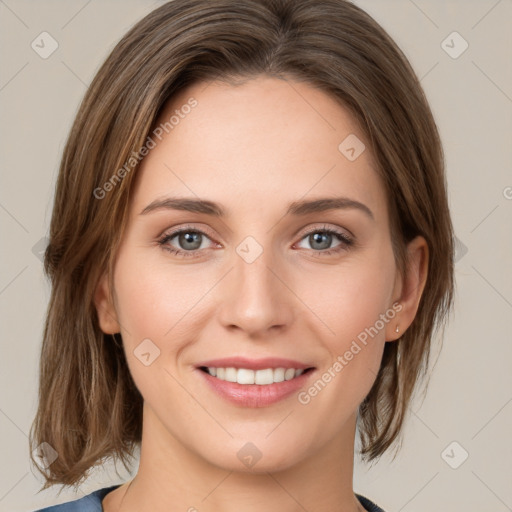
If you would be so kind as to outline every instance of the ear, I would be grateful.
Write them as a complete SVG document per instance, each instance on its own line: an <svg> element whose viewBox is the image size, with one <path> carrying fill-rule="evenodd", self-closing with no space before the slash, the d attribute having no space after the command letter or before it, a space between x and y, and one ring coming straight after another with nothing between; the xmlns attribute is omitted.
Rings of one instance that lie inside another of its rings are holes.
<svg viewBox="0 0 512 512"><path fill-rule="evenodd" d="M398 274L393 293L393 304L400 303L395 308L396 314L393 321L388 323L386 329L386 341L395 341L400 338L413 321L416 315L421 297L424 289L427 277L429 256L428 245L425 239L421 236L417 236L407 246L408 263L404 279ZM397 327L400 332L395 332Z"/></svg>
<svg viewBox="0 0 512 512"><path fill-rule="evenodd" d="M99 324L102 331L106 334L114 334L120 332L120 326L118 322L117 316L112 299L112 295L110 291L107 272L101 276L95 291L94 301L97 312Z"/></svg>

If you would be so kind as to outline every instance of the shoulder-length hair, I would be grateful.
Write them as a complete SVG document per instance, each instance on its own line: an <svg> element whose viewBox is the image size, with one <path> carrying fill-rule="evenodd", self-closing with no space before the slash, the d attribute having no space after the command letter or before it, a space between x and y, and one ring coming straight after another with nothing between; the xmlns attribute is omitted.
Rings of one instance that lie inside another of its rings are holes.
<svg viewBox="0 0 512 512"><path fill-rule="evenodd" d="M328 93L355 117L366 136L387 195L393 250L398 270L403 276L407 267L406 244L419 234L427 240L429 252L428 276L415 320L397 342L386 343L380 369L374 384L359 408L358 425L363 459L370 461L381 456L399 438L407 408L418 382L427 375L431 339L444 325L453 300L453 261L454 239L448 206L442 149L435 122L416 74L397 45L367 13L345 0L173 0L156 9L135 25L114 48L87 90L67 140L60 167L44 267L52 285L41 350L38 410L30 431L30 456L46 479L42 490L55 484L78 485L90 469L108 457L120 458L125 466L142 436L142 398L131 377L120 340L101 332L93 300L96 285L105 271L112 280L113 261L126 225L130 194L139 163L136 157L144 146L166 101L190 83L217 79L232 83L259 75L303 81ZM43 443L59 456L43 471L31 453Z"/></svg>

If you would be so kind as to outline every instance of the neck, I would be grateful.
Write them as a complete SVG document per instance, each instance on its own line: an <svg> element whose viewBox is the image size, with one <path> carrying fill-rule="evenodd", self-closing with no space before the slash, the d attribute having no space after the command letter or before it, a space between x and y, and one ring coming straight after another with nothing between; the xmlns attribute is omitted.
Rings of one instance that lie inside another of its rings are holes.
<svg viewBox="0 0 512 512"><path fill-rule="evenodd" d="M143 511L162 512L184 511L191 512L258 512L264 509L270 512L295 512L305 510L319 512L358 512L363 510L352 490L355 424L356 417L352 417L350 423L340 435L329 441L321 448L291 467L277 471L258 470L257 463L251 470L239 471L213 465L183 445L165 429L151 410L145 406L139 469L137 475L123 491L118 507L112 508L121 512Z"/></svg>

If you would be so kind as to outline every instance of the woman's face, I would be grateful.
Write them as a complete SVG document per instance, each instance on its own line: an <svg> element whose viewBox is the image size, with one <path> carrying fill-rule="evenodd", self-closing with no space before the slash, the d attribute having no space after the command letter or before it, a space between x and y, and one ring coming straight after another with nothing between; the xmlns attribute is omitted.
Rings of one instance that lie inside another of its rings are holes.
<svg viewBox="0 0 512 512"><path fill-rule="evenodd" d="M397 305L402 287L393 257L385 192L374 168L366 139L350 115L330 96L304 83L259 77L236 87L219 82L196 84L174 97L159 120L168 125L153 136L138 174L131 202L129 222L120 247L114 271L114 310L101 303L105 280L97 292L100 323L106 332L120 329L130 370L145 402L144 427L158 437L159 450L178 446L216 466L239 471L263 471L282 469L353 443L356 411L375 380L386 340L394 340L397 323L403 332L408 323ZM329 209L322 200L337 200Z"/></svg>

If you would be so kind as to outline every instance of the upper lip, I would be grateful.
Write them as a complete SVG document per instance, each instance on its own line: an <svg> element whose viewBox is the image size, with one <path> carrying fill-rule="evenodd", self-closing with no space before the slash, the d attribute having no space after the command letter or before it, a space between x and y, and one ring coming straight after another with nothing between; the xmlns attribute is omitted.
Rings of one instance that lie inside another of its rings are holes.
<svg viewBox="0 0 512 512"><path fill-rule="evenodd" d="M286 368L303 369L312 368L312 365L305 364L294 360L274 357L269 357L258 359L252 359L241 357L230 357L226 358L210 360L202 362L196 365L198 368L203 367L226 368L233 367L238 369L242 368L247 369L258 370L272 368Z"/></svg>

